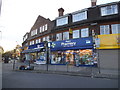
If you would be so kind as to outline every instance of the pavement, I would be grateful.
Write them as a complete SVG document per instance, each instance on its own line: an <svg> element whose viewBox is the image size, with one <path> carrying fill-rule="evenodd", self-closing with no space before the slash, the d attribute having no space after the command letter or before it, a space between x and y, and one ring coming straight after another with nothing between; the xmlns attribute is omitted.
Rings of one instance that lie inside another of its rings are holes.
<svg viewBox="0 0 120 90"><path fill-rule="evenodd" d="M114 79L118 79L118 76L114 75L100 74L91 75L89 74L85 74L77 73L69 72L55 71L45 71L39 70L41 71L37 70L16 70L14 71L23 72L31 72L36 73L49 74L59 74L64 75L77 76L85 77L98 78L103 78Z"/></svg>
<svg viewBox="0 0 120 90"><path fill-rule="evenodd" d="M68 73L60 72L61 71L57 72L45 71L46 70L42 71L34 70L28 71L30 70L26 70L20 71L22 70L15 71L17 70L13 71L13 69L12 64L4 64L2 65L3 69L3 73L2 73L3 75L2 80L3 80L2 84L3 90L5 89L6 90L6 88L11 88L9 89L14 90L14 87L15 89L16 90L20 90L16 88L32 88L31 90L34 88L38 88L38 89L39 90L40 90L39 88L114 88L118 88L118 80L116 79L99 78L94 78L94 77L92 78L88 76L80 76L75 73L73 74L69 72Z"/></svg>
<svg viewBox="0 0 120 90"><path fill-rule="evenodd" d="M92 68L92 69L88 67L87 69L85 68L82 69L84 70L78 71L76 70L76 69L81 69L79 67L75 67L75 69L74 69L73 69L73 67L69 70L62 70L66 67L64 66L63 65L61 69L61 66L58 65L57 67L58 67L60 68L56 69L55 70L56 66L53 65L49 65L48 71L46 68L46 65L41 65L31 64L31 66L34 66L34 70L19 70L19 66L22 65L24 65L24 63L16 63L15 68L14 72L15 71L20 72L28 72L39 73L48 74L46 73L51 74L59 74L64 75L79 76L84 77L99 78L103 78L114 79L118 79L118 75L112 74L105 74L99 73L98 68ZM9 66L12 71L13 69L13 63L9 63L8 66L8 68ZM72 69L74 70L75 70L77 71L73 72ZM49 68L53 67L52 68L52 69ZM53 69L54 68L54 71Z"/></svg>
<svg viewBox="0 0 120 90"><path fill-rule="evenodd" d="M64 67L65 69L65 66L63 66L62 70L58 69L54 70L52 69L51 71L50 67L51 69L51 65L47 66L49 67L47 71L46 66L47 65L39 65L31 64L31 66L34 66L34 70L19 70L18 66L19 67L21 65L15 66L18 67L14 70L20 72L30 72L39 73L43 73L48 74L46 73L51 74L59 74L64 75L79 76L84 77L99 78L103 78L114 79L118 79L119 78L118 75L114 74L104 74L99 72L98 68L93 67L93 68L88 67L87 69L83 67L83 70L79 71L77 69L74 73L71 69L69 70L63 70ZM75 69L73 69L73 66L72 68L74 71L76 68L81 69L79 67L75 67ZM61 69L61 66L57 65L59 66L54 66L56 69L56 67L60 67Z"/></svg>

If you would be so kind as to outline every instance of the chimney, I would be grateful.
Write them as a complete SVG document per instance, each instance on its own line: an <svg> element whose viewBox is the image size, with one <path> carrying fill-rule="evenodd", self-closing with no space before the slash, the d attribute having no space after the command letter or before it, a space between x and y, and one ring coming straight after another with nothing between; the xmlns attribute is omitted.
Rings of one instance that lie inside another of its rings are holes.
<svg viewBox="0 0 120 90"><path fill-rule="evenodd" d="M91 4L92 8L94 6L96 6L96 4L97 0L91 0Z"/></svg>
<svg viewBox="0 0 120 90"><path fill-rule="evenodd" d="M58 10L59 14L59 18L61 16L63 16L64 10L63 8L59 8Z"/></svg>

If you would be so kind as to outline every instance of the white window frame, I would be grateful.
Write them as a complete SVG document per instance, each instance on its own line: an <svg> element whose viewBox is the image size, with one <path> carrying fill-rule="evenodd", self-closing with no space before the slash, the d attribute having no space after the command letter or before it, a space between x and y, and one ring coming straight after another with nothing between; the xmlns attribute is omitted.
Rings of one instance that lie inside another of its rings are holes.
<svg viewBox="0 0 120 90"><path fill-rule="evenodd" d="M62 40L62 33L57 33L56 36L56 41L58 41Z"/></svg>
<svg viewBox="0 0 120 90"><path fill-rule="evenodd" d="M45 41L46 41L46 37L43 37L42 40Z"/></svg>
<svg viewBox="0 0 120 90"><path fill-rule="evenodd" d="M85 20L87 19L87 11L83 11L72 15L73 21L74 22Z"/></svg>
<svg viewBox="0 0 120 90"><path fill-rule="evenodd" d="M31 31L31 36L33 36L37 34L37 29Z"/></svg>
<svg viewBox="0 0 120 90"><path fill-rule="evenodd" d="M30 40L30 45L33 45L34 44L34 40L32 40L31 42Z"/></svg>
<svg viewBox="0 0 120 90"><path fill-rule="evenodd" d="M42 33L42 27L38 28L40 29L39 32Z"/></svg>
<svg viewBox="0 0 120 90"><path fill-rule="evenodd" d="M48 41L50 41L50 38L49 40L50 36L46 36L46 41L50 42Z"/></svg>
<svg viewBox="0 0 120 90"><path fill-rule="evenodd" d="M100 28L100 35L109 34L110 34L110 25L101 25Z"/></svg>
<svg viewBox="0 0 120 90"><path fill-rule="evenodd" d="M65 40L69 39L69 32L67 31L68 32L63 32L63 40ZM67 34L67 35L66 36L66 34ZM67 38L66 39L66 37L67 37Z"/></svg>
<svg viewBox="0 0 120 90"><path fill-rule="evenodd" d="M45 26L45 32L48 28L48 25L46 23Z"/></svg>
<svg viewBox="0 0 120 90"><path fill-rule="evenodd" d="M111 25L112 33L112 34L116 34L120 33L120 24L113 24Z"/></svg>
<svg viewBox="0 0 120 90"><path fill-rule="evenodd" d="M41 41L41 39L39 39L39 44Z"/></svg>
<svg viewBox="0 0 120 90"><path fill-rule="evenodd" d="M42 32L46 31L45 30L45 26L43 24L42 28Z"/></svg>
<svg viewBox="0 0 120 90"><path fill-rule="evenodd" d="M39 43L39 39L36 39L36 44Z"/></svg>
<svg viewBox="0 0 120 90"><path fill-rule="evenodd" d="M117 14L118 12L118 6L116 5L111 5L109 6L101 7L101 16L112 15L113 14Z"/></svg>
<svg viewBox="0 0 120 90"><path fill-rule="evenodd" d="M68 16L62 18L60 18L56 20L56 26L61 26L67 24L68 24Z"/></svg>
<svg viewBox="0 0 120 90"><path fill-rule="evenodd" d="M48 29L48 25L46 24L42 26L41 25L39 32L41 33L47 30Z"/></svg>
<svg viewBox="0 0 120 90"><path fill-rule="evenodd" d="M80 30L74 30L73 33L72 39L73 37L73 39L78 38L80 38Z"/></svg>
<svg viewBox="0 0 120 90"><path fill-rule="evenodd" d="M89 28L84 28L82 29L81 30L81 37L89 37Z"/></svg>

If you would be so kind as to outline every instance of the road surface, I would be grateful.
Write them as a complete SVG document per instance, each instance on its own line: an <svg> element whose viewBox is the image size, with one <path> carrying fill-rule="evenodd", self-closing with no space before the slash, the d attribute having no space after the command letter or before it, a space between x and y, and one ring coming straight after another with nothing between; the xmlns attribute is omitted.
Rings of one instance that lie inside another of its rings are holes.
<svg viewBox="0 0 120 90"><path fill-rule="evenodd" d="M97 78L84 77L76 76L63 75L53 74L45 74L29 72L23 72L13 71L12 68L12 64L3 64L3 78L2 76L3 81L2 86L3 84L3 88L118 88L118 80L116 79Z"/></svg>

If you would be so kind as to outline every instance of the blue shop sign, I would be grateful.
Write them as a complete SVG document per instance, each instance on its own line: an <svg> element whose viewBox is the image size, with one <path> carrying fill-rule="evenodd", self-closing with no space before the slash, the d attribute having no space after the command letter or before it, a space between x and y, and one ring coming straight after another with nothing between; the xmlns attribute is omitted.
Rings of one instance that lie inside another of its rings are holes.
<svg viewBox="0 0 120 90"><path fill-rule="evenodd" d="M93 41L92 37L86 37L88 38L84 38L74 39L68 40L58 41L52 42L50 47L52 51L59 50L64 50L77 49L86 49L93 48Z"/></svg>
<svg viewBox="0 0 120 90"><path fill-rule="evenodd" d="M30 49L35 49L44 48L44 43L39 43L37 44L31 45L27 48Z"/></svg>

